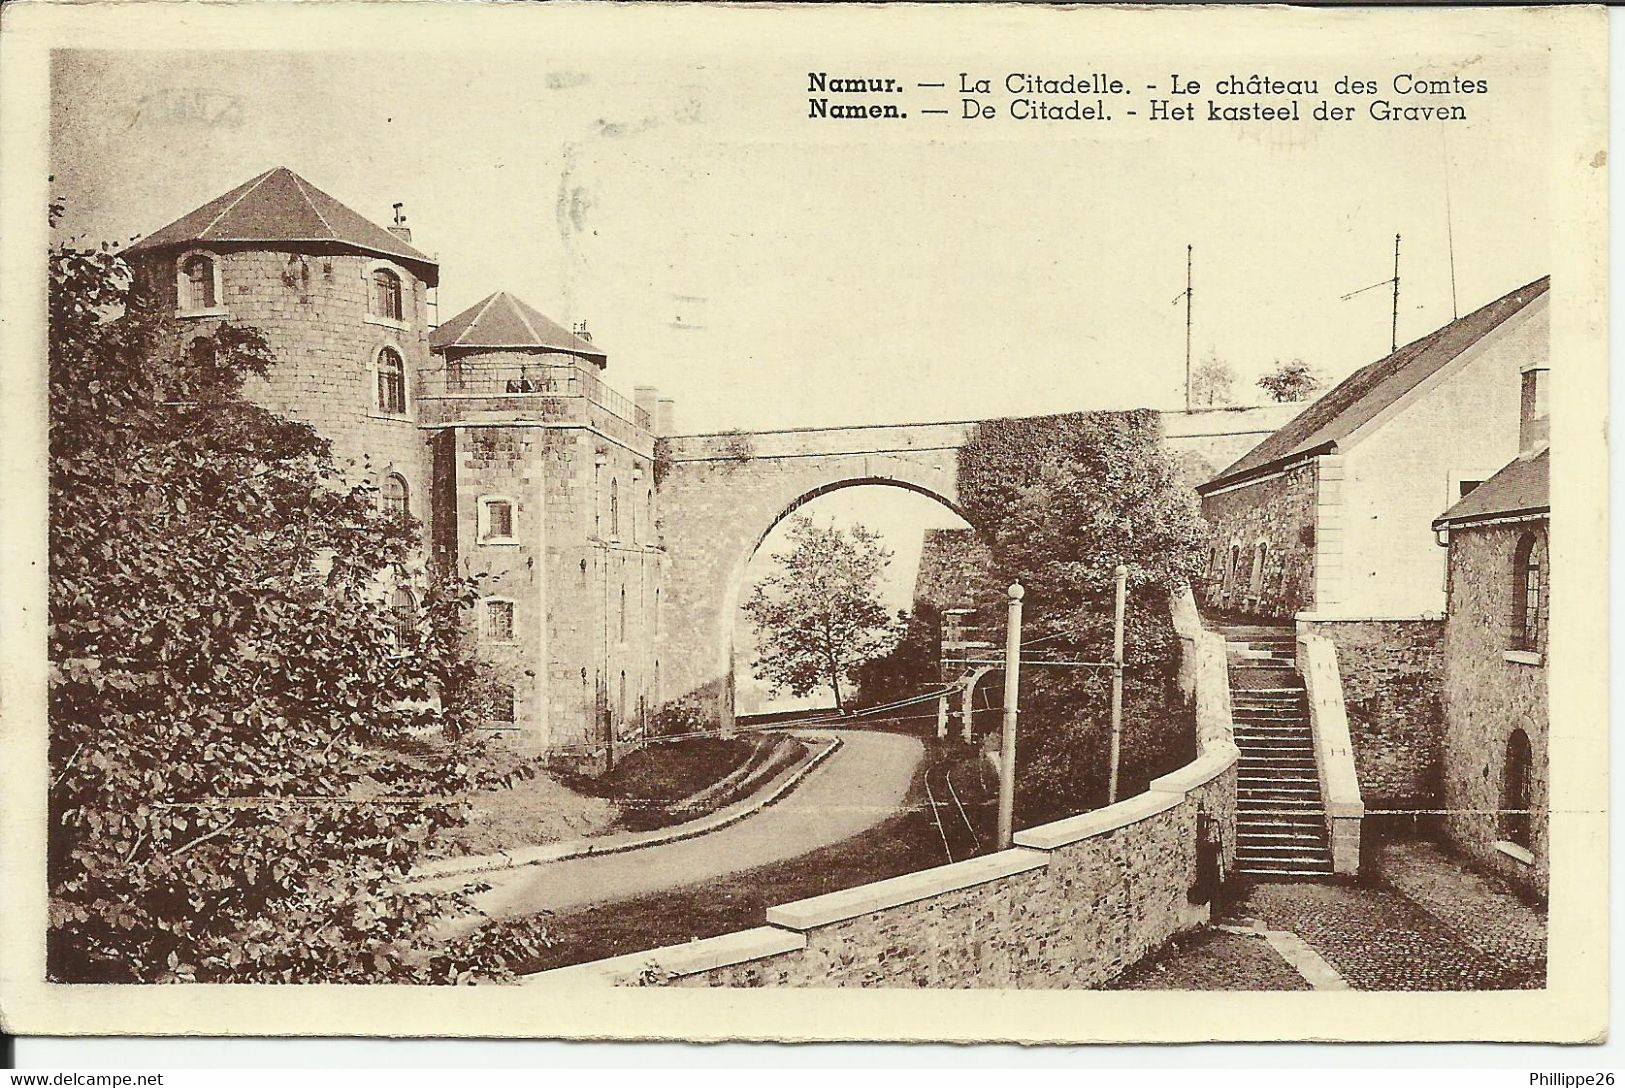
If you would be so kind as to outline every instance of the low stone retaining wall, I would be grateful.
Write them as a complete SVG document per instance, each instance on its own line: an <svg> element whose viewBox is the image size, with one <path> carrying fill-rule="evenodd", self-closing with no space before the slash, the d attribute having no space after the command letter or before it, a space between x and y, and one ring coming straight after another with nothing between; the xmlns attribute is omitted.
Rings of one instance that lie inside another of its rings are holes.
<svg viewBox="0 0 1625 1088"><path fill-rule="evenodd" d="M1198 838L1205 826L1220 840L1224 872L1235 863L1235 762L1223 638L1201 629L1188 591L1175 602L1175 624L1182 645L1181 685L1197 703L1198 757L1184 768L1154 781L1146 792L1099 810L1020 832L1009 850L772 908L765 927L545 972L526 980L532 986L587 984L717 986L1086 987L1102 984L1179 932L1207 921L1209 905L1191 901L1198 882Z"/></svg>
<svg viewBox="0 0 1625 1088"><path fill-rule="evenodd" d="M1441 798L1443 620L1424 618L1334 618L1307 613L1297 615L1297 634L1324 637L1335 646L1360 787L1368 808L1438 808Z"/></svg>

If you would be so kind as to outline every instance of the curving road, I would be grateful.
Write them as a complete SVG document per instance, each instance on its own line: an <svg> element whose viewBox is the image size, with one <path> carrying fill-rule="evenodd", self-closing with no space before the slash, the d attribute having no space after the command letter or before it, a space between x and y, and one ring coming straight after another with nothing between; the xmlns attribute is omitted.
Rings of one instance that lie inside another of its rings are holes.
<svg viewBox="0 0 1625 1088"><path fill-rule="evenodd" d="M853 731L841 731L842 746L782 800L727 827L689 839L597 857L576 858L479 876L494 886L475 900L493 919L546 911L559 912L708 881L739 871L795 857L857 835L881 822L901 808L925 751L917 738L889 733ZM798 730L797 735L825 737L833 734Z"/></svg>

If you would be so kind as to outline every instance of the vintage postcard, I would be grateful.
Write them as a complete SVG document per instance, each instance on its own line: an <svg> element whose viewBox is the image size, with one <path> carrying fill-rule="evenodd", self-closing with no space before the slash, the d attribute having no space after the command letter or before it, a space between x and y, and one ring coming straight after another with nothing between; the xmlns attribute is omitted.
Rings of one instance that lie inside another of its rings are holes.
<svg viewBox="0 0 1625 1088"><path fill-rule="evenodd" d="M1601 1040L1607 1019L1606 24L1600 9L1331 10L1179 7L17 3L4 10L4 602L0 1016L7 1031L54 1034L346 1034L812 1041Z"/></svg>

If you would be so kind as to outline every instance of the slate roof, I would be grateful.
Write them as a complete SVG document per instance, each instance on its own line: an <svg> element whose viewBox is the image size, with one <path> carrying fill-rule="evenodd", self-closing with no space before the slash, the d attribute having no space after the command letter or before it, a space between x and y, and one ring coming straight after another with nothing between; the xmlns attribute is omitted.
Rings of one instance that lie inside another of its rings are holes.
<svg viewBox="0 0 1625 1088"><path fill-rule="evenodd" d="M1494 518L1550 512L1549 489L1549 447L1535 454L1514 460L1455 504L1432 523L1435 530Z"/></svg>
<svg viewBox="0 0 1625 1088"><path fill-rule="evenodd" d="M1214 478L1197 488L1204 494L1225 485L1267 473L1307 454L1334 451L1342 440L1543 295L1549 288L1549 277L1542 277L1358 370Z"/></svg>
<svg viewBox="0 0 1625 1088"><path fill-rule="evenodd" d="M564 328L523 301L506 292L500 291L489 296L438 326L430 336L430 349L443 352L449 349L538 349L572 354L604 366L607 358L602 350Z"/></svg>
<svg viewBox="0 0 1625 1088"><path fill-rule="evenodd" d="M277 167L260 174L131 245L126 252L132 254L197 244L228 243L324 243L408 262L431 287L437 283L437 262L384 228L372 222L285 167Z"/></svg>

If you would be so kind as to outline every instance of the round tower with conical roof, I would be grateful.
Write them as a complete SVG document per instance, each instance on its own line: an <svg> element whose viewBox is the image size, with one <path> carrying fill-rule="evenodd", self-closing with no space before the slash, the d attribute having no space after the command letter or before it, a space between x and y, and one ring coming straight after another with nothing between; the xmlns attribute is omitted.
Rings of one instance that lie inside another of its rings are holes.
<svg viewBox="0 0 1625 1088"><path fill-rule="evenodd" d="M380 488L380 502L429 520L428 450L417 424L416 382L428 363L428 293L439 281L436 262L412 246L404 226L387 229L370 221L285 167L273 168L245 182L132 245L125 254L134 270L136 291L171 315L182 348L207 336L223 321L261 331L278 359L267 378L250 380L247 395L274 411L311 424L332 442L335 459L356 479L368 479Z"/></svg>

